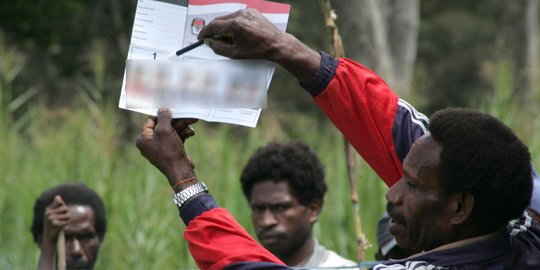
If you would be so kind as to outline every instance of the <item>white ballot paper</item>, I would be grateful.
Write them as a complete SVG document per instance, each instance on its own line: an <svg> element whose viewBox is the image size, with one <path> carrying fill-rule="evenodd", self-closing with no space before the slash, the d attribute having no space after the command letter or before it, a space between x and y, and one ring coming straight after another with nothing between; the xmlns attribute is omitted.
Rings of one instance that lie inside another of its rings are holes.
<svg viewBox="0 0 540 270"><path fill-rule="evenodd" d="M159 107L170 107L174 118L196 118L208 121L229 123L252 127L256 126L261 110L266 103L266 95L274 70L273 64L263 60L233 60L216 54L204 44L172 60L167 57L180 49L197 41L197 35L202 28L216 17L228 14L244 8L254 8L258 10L280 29L285 31L290 10L290 5L260 0L189 0L150 0L138 0L131 40L126 63L126 70L120 96L119 107L125 109L155 116Z"/></svg>

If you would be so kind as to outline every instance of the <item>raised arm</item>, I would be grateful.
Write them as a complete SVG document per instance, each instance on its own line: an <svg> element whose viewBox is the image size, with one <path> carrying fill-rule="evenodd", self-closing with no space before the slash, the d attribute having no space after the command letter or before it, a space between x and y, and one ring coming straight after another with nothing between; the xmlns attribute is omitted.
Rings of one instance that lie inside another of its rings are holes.
<svg viewBox="0 0 540 270"><path fill-rule="evenodd" d="M260 269L266 267L272 267L266 269L288 269L282 262L252 239L249 235L235 220L226 209L220 208L212 196L199 190L189 193L185 193L189 199L182 203L179 208L181 217L187 226L184 235L188 243L191 254L201 269ZM159 110L157 118L150 118L144 123L143 128L137 142L137 146L144 157L164 174L175 193L181 193L201 183L197 180L193 165L186 154L182 140L187 137L193 135L188 123L176 120L173 125L170 110Z"/></svg>

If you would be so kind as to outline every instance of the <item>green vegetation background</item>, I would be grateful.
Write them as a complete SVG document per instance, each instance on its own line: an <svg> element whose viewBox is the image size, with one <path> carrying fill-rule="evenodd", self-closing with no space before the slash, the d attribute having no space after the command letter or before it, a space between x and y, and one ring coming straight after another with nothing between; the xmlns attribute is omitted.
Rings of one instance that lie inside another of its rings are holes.
<svg viewBox="0 0 540 270"><path fill-rule="evenodd" d="M186 269L195 267L182 236L183 226L177 215L177 211L170 201L170 189L164 177L140 156L134 144L136 131L127 137L119 133L121 122L116 106L98 105L92 111L81 99L74 108L67 110L51 110L41 106L34 107L35 113L23 134L7 126L0 130L0 238L0 269L32 269L36 265L38 252L30 233L33 201L44 189L63 182L84 182L102 195L106 205L109 226L96 269ZM313 147L325 164L329 189L322 215L315 231L324 245L350 258L356 258L356 253L353 220L347 181L342 136L328 121L300 115L282 115L276 111L264 111L259 126L254 129L228 125L201 123L195 125L197 135L187 141L188 152L196 164L198 176L207 183L220 204L227 209L252 233L248 207L238 184L240 171L252 151L270 140L303 140ZM539 119L533 114L526 113L518 105L514 104L503 89L482 109L498 116L510 125L529 144L536 166L540 168ZM362 165L357 175L364 229L371 243L376 243L375 232L376 221L384 211L384 195L386 188L370 169ZM368 259L372 259L374 248L367 250ZM144 116L136 116L141 124ZM282 122L290 123L285 130ZM501 79L500 86L504 87L505 82Z"/></svg>

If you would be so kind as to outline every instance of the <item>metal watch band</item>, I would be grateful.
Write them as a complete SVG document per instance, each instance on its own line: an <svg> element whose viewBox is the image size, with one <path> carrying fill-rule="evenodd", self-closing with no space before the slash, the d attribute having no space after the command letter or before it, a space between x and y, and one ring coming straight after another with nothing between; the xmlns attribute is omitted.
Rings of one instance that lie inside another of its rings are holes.
<svg viewBox="0 0 540 270"><path fill-rule="evenodd" d="M204 183L200 182L199 183L192 185L181 191L177 193L173 193L172 195L172 199L173 203L177 205L180 208L187 200L196 195L200 193L207 192L208 192L208 189Z"/></svg>

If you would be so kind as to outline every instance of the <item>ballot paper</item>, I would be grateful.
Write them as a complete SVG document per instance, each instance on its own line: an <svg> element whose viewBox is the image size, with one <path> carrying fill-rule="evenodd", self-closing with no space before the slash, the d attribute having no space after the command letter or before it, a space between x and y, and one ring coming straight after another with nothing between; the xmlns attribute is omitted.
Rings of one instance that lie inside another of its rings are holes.
<svg viewBox="0 0 540 270"><path fill-rule="evenodd" d="M167 107L171 109L174 118L198 118L206 121L227 123L255 127L266 101L266 95L274 70L273 64L263 60L233 60L216 54L204 44L172 60L168 59L174 52L197 41L197 36L201 29L216 17L226 15L245 8L256 8L280 30L285 31L291 6L286 4L257 0L138 0L131 39L126 64L126 68L119 103L120 108L155 116L159 107Z"/></svg>

